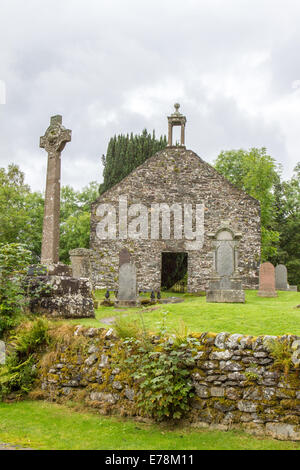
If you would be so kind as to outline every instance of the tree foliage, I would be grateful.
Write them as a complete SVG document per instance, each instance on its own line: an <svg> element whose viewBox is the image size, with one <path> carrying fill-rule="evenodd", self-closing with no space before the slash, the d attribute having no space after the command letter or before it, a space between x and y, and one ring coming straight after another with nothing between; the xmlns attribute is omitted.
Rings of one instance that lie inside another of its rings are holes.
<svg viewBox="0 0 300 470"><path fill-rule="evenodd" d="M17 243L0 244L0 338L6 330L16 325L18 316L21 314L25 304L24 278L32 258L31 252L26 249L24 245Z"/></svg>
<svg viewBox="0 0 300 470"><path fill-rule="evenodd" d="M37 256L40 254L41 248L42 226L43 216L43 199L42 194L38 192L32 193L29 187L25 182L25 174L19 170L18 165L10 164L7 169L0 167L0 243L19 243L24 244Z"/></svg>
<svg viewBox="0 0 300 470"><path fill-rule="evenodd" d="M90 205L98 197L98 186L96 182L92 182L80 191L76 191L69 186L63 187L61 191L60 236L60 260L65 263L69 263L69 250L76 248L89 248L90 230Z"/></svg>
<svg viewBox="0 0 300 470"><path fill-rule="evenodd" d="M154 130L151 136L145 128L140 136L131 134L114 136L109 142L106 154L102 156L103 169L103 176L104 180L99 189L99 193L102 194L114 185L118 183L132 171L153 155L158 151L166 147L167 143L166 136L156 139Z"/></svg>
<svg viewBox="0 0 300 470"><path fill-rule="evenodd" d="M19 243L25 245L31 252L33 257L32 261L36 263L40 260L44 208L44 198L41 192L32 192L29 186L25 184L25 175L17 165L12 164L6 169L0 167L0 243L6 244L13 243ZM60 261L69 263L69 250L79 247L89 248L90 220L90 205L98 197L98 185L95 181L91 183L78 192L69 186L62 187L61 194L60 219Z"/></svg>
<svg viewBox="0 0 300 470"><path fill-rule="evenodd" d="M280 239L278 252L274 258L273 262L286 264L288 271L289 280L290 284L296 284L300 287L300 163L298 163L294 170L294 174L290 180L281 182L277 184L275 192L276 204L276 210L275 227L280 233Z"/></svg>
<svg viewBox="0 0 300 470"><path fill-rule="evenodd" d="M274 194L275 186L280 182L280 169L273 158L266 153L266 148L252 148L248 151L241 149L237 150L223 151L219 154L215 163L215 168L229 180L233 184L255 198L260 202L261 210L262 257L263 262L276 255L279 241L279 232L275 229L276 209L276 199Z"/></svg>

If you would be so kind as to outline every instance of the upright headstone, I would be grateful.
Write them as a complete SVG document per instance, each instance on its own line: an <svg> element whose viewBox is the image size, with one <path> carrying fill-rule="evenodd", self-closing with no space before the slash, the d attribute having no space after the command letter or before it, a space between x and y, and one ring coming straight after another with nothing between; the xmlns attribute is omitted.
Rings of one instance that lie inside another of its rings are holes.
<svg viewBox="0 0 300 470"><path fill-rule="evenodd" d="M67 142L71 142L71 130L65 128L62 124L62 115L51 116L50 124L44 136L40 138L40 147L45 149L48 154L48 159L46 185L43 227L41 260L41 264L47 265L52 265L58 263L59 259L59 239L60 199L61 160L61 153Z"/></svg>
<svg viewBox="0 0 300 470"><path fill-rule="evenodd" d="M215 234L208 235L213 239L213 245L214 249L213 254L213 270L206 293L206 302L235 303L245 303L245 296L239 276L237 268L238 262L238 254L237 249L238 245L238 241L241 237L241 233L234 232L226 221L223 221L221 226Z"/></svg>
<svg viewBox="0 0 300 470"><path fill-rule="evenodd" d="M0 341L0 365L4 365L6 361L6 352L5 343L2 341Z"/></svg>
<svg viewBox="0 0 300 470"><path fill-rule="evenodd" d="M88 249L84 248L77 248L69 251L72 269L72 276L76 278L91 278L91 261L92 251Z"/></svg>
<svg viewBox="0 0 300 470"><path fill-rule="evenodd" d="M275 271L275 282L276 290L288 291L292 291L297 292L297 286L295 285L289 285L288 282L288 272L286 266L282 264L280 264L276 266Z"/></svg>
<svg viewBox="0 0 300 470"><path fill-rule="evenodd" d="M265 297L276 297L277 295L275 288L275 269L272 263L268 262L264 262L266 263L261 264L259 272L259 287L258 296Z"/></svg>
<svg viewBox="0 0 300 470"><path fill-rule="evenodd" d="M117 299L114 304L119 307L134 307L140 305L137 293L136 269L135 264L131 260L130 252L126 249L123 249L119 255L119 279Z"/></svg>
<svg viewBox="0 0 300 470"><path fill-rule="evenodd" d="M276 290L287 290L289 289L288 282L287 273L287 269L285 265L281 264L280 264L276 266L275 271L275 284Z"/></svg>

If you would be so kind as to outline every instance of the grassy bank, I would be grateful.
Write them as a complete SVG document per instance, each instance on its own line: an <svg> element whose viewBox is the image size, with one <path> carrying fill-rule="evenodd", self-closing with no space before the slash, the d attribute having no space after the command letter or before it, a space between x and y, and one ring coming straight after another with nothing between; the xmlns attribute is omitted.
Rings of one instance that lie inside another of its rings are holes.
<svg viewBox="0 0 300 470"><path fill-rule="evenodd" d="M171 296L184 297L184 302L175 304L163 304L137 309L118 309L101 306L96 312L96 319L87 319L71 320L72 323L98 327L108 327L102 322L103 318L125 316L130 320L136 321L141 313L145 323L152 331L156 331L160 326L163 316L163 312L167 312L166 325L171 330L178 327L182 320L190 330L196 332L209 331L218 332L227 331L231 333L237 333L253 335L283 335L288 333L300 335L300 308L295 307L300 304L300 292L278 292L278 298L262 298L257 296L257 291L246 291L246 304L229 304L207 303L205 298L189 294L179 294L163 293L163 297ZM104 292L99 290L96 294L98 299L104 299Z"/></svg>
<svg viewBox="0 0 300 470"><path fill-rule="evenodd" d="M264 450L300 450L300 443L285 442L268 439L255 438L241 431L217 431L189 430L181 428L169 429L164 426L146 424L127 419L100 416L89 412L75 411L70 407L42 402L25 401L11 404L0 403L0 441L35 449L64 450L88 449L99 450L191 450Z"/></svg>

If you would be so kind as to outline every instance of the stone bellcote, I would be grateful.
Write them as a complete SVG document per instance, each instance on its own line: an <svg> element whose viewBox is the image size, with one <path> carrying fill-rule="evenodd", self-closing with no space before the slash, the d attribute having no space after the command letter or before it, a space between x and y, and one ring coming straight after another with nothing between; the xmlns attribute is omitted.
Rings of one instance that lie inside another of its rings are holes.
<svg viewBox="0 0 300 470"><path fill-rule="evenodd" d="M175 103L174 108L175 108L175 112L169 116L168 117L168 147L172 147L173 145L173 127L176 126L181 126L181 138L180 147L184 147L185 149L185 131L186 117L182 115L179 111L180 105L179 103Z"/></svg>

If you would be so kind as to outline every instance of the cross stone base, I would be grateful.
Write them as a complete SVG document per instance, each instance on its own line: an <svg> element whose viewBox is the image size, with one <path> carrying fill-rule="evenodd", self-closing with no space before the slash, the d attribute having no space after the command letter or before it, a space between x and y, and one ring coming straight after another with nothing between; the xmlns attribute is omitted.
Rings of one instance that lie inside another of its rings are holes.
<svg viewBox="0 0 300 470"><path fill-rule="evenodd" d="M47 275L45 276L27 276L27 283L29 294L31 294L30 307L30 311L33 313L43 314L49 317L56 318L95 318L94 303L92 295L92 284L86 279L79 279L68 276L56 275ZM34 293L40 291L42 286L42 290L36 299Z"/></svg>
<svg viewBox="0 0 300 470"><path fill-rule="evenodd" d="M206 293L206 302L225 303L245 303L245 294L243 290L207 290Z"/></svg>
<svg viewBox="0 0 300 470"><path fill-rule="evenodd" d="M242 287L242 283L238 276L219 276L215 275L209 282L208 288L206 291L206 302L227 303L245 303L245 293Z"/></svg>

